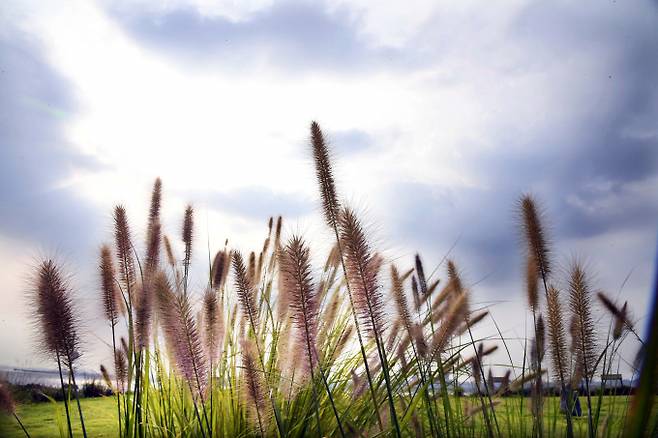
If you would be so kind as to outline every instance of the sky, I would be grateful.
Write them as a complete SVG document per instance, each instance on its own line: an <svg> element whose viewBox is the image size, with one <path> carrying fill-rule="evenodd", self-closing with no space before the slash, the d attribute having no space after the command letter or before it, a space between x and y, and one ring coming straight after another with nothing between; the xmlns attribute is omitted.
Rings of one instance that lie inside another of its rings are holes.
<svg viewBox="0 0 658 438"><path fill-rule="evenodd" d="M655 261L658 187L658 3L646 1L551 2L510 0L496 5L475 1L445 2L414 0L403 2L269 0L65 1L7 0L0 5L0 281L4 300L0 310L0 365L38 366L49 363L35 351L26 296L31 268L41 256L56 256L70 270L84 322L85 367L94 369L110 357L107 327L102 323L96 270L99 245L111 239L111 210L116 203L126 204L137 238L143 238L149 192L155 177L164 179L164 229L177 242L185 204L195 205L197 224L195 282L202 288L209 246L214 253L228 237L230 245L245 250L260 248L269 216L283 214L286 234L299 232L309 239L318 260L328 251L332 238L323 225L309 148L309 122L317 119L330 140L341 199L358 209L378 251L401 267L410 267L417 251L431 273L448 252L458 265L478 305L487 305L517 356L529 322L523 290L523 262L516 203L522 193L534 193L544 210L557 270L553 281L563 287L570 259L585 261L594 288L628 303L641 328L647 315ZM630 363L638 346L629 340L621 352ZM497 334L490 319L478 331L479 337ZM489 359L494 364L506 360L502 353ZM597 319L606 316L597 306Z"/></svg>

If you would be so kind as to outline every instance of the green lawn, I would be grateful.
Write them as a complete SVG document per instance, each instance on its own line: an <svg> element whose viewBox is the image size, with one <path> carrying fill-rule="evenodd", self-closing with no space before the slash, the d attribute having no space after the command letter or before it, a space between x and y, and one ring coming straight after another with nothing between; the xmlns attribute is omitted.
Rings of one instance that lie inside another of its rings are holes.
<svg viewBox="0 0 658 438"><path fill-rule="evenodd" d="M516 397L503 398L504 401L496 407L496 417L500 431L503 436L530 436L532 431L532 416L530 410L530 400ZM626 396L606 396L602 400L597 429L597 436L606 437L615 437L619 436L624 423L626 412L630 398ZM549 397L544 400L544 421L546 437L561 437L566 436L566 419L559 411L559 397ZM582 408L583 416L573 418L574 436L579 437L587 437L586 399L581 396L580 400ZM598 397L592 399L594 413L597 409L596 404ZM476 418L477 423L482 423L482 414Z"/></svg>
<svg viewBox="0 0 658 438"><path fill-rule="evenodd" d="M58 420L65 429L65 419L62 402L55 406L49 403L19 405L18 413L32 437L59 437ZM116 406L116 399L108 397L93 399L83 399L82 403L89 437L117 437ZM497 417L501 434L505 436L519 436L523 430L530 434L532 423L529 407L529 399L522 399L515 397L509 397L496 407ZM607 428L611 436L617 436L622 425L628 397L604 397L602 407L599 428L603 428L607 418ZM564 436L564 418L557 413L559 401L557 397L552 397L546 400L544 412L547 436ZM25 436L12 417L1 417L0 422L0 436L9 438ZM586 436L587 420L583 417L574 420L576 436ZM76 414L74 424L75 436L81 436L79 422ZM465 404L476 401L468 397L461 398ZM474 416L473 421L478 422L482 421L482 415ZM523 410L521 416L521 404L523 404Z"/></svg>
<svg viewBox="0 0 658 438"><path fill-rule="evenodd" d="M18 414L29 433L33 438L59 437L58 422L64 428L66 437L66 418L63 405L60 401L56 406L51 403L41 403L18 405ZM103 398L83 399L81 401L88 437L116 437L118 433L118 426L116 418L116 399L112 397ZM9 438L25 436L13 417L1 416L0 421L0 436ZM82 436L76 404L72 406L75 415L72 419L75 436Z"/></svg>

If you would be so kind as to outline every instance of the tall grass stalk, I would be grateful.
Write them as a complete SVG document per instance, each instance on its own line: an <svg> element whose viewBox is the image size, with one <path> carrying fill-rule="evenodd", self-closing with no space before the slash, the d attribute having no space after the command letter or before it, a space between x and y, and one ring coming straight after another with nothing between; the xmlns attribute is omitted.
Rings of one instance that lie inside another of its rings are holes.
<svg viewBox="0 0 658 438"><path fill-rule="evenodd" d="M362 333L356 310L351 286L347 278L347 272L345 264L345 257L339 231L340 206L334 180L333 172L330 160L330 153L325 141L324 136L318 123L314 121L311 125L311 141L316 173L319 185L325 220L334 234L336 245L340 258L340 262L346 282L346 286L361 354L369 387L375 413L380 431L383 431L383 425L379 410L373 382L364 345Z"/></svg>

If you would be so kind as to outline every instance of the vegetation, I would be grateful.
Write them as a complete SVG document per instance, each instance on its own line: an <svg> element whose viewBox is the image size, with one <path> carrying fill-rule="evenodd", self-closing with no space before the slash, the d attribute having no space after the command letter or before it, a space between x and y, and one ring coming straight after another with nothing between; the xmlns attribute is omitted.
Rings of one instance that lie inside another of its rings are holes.
<svg viewBox="0 0 658 438"><path fill-rule="evenodd" d="M53 438L60 436L58 423L63 421L63 402L55 405L39 403L35 404L23 404L18 407L18 412L25 426L34 437ZM118 433L116 418L116 400L113 396L93 399L83 399L81 403L87 419L89 437L116 437ZM524 406L522 418L518 414L521 405L527 404L527 399L515 396L502 398L496 408L503 436L522 436L517 431L525 431L529 434L532 429L533 421L531 412ZM630 401L630 397L622 396L610 397L602 399L602 412L611 419L607 421L606 429L600 436L620 436L624 421L624 409ZM559 398L552 396L547 398L544 407L544 426L549 436L563 436L566 425L564 417L558 414ZM5 438L20 438L26 435L12 417L0 417L0 430ZM471 422L464 427L469 436L482 436L482 416L473 416ZM587 437L587 420L583 418L574 418L575 437ZM450 397L453 405L461 404L463 410L478 402L475 398L467 396L460 400ZM76 417L73 423L73 433L79 436L81 431ZM654 418L658 413L654 410Z"/></svg>
<svg viewBox="0 0 658 438"><path fill-rule="evenodd" d="M5 386L15 402L19 404L26 403L32 403L49 402L53 400L58 401L64 401L66 394L73 390L66 385L64 395L62 393L61 389L46 385L40 384L14 384L4 383ZM84 398L108 396L113 394L112 390L106 385L96 382L87 382L82 386L82 390L79 395Z"/></svg>
<svg viewBox="0 0 658 438"><path fill-rule="evenodd" d="M313 269L311 248L302 236L282 236L282 218L270 219L262 249L246 254L225 245L209 260L206 290L193 290L190 279L194 237L194 209L187 206L181 226L182 254L177 254L160 224L162 185L158 178L153 188L143 252L131 232L127 212L121 205L114 208L114 243L101 246L99 258L99 297L112 339L113 375L102 365L104 379L116 397L80 401L74 374L80 355L80 339L72 289L62 268L52 260L45 260L36 268L32 291L34 321L42 334L42 349L59 367L64 412L58 409L55 421L59 435L146 437L281 436L447 436L621 436L622 424L642 418L641 433L657 433L658 422L650 417L655 390L655 366L645 366L642 375L650 389L632 402L638 407L628 413L626 398L596 395L591 386L596 373L610 373L621 344L629 336L636 337L649 352L655 350L656 336L644 343L635 330L627 304L619 305L602 293L596 297L586 270L574 259L563 291L553 265L550 246L535 199L523 195L518 209L526 251L526 293L533 320L533 336L521 363L514 362L501 333L496 338L500 344L486 344L473 336L473 327L491 316L487 309L473 309L470 293L454 260L440 261L444 278L427 275L420 255L408 270L388 261L373 249L358 214L340 201L322 131L315 122L311 126L311 142L325 221L335 241L322 269ZM29 418L23 433L45 437L47 407L25 406L19 412ZM482 360L501 346L507 350L509 372L496 379ZM593 306L599 301L610 317L610 333L604 339L595 332ZM465 382L473 383L474 395L462 396ZM525 397L509 396L530 388L530 407ZM583 418L572 416L578 402L583 403ZM20 422L13 404L4 410ZM547 395L556 386L561 398Z"/></svg>
<svg viewBox="0 0 658 438"><path fill-rule="evenodd" d="M32 403L19 405L17 411L26 429L32 437L50 437L67 436L66 422L63 402L55 403ZM94 437L116 437L118 432L116 418L116 403L113 397L82 399L81 404L84 412L89 436ZM0 420L0 429L3 437L25 437L25 434L13 418L3 416ZM77 412L72 412L72 429L75 436L80 436L82 432L78 419Z"/></svg>

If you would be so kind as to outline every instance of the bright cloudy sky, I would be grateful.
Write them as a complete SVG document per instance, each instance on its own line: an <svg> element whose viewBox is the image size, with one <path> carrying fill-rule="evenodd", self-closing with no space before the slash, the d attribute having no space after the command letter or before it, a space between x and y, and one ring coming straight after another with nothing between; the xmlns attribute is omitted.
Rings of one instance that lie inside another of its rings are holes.
<svg viewBox="0 0 658 438"><path fill-rule="evenodd" d="M502 2L413 0L404 2L269 0L67 1L8 0L0 5L0 282L4 304L0 307L0 364L40 365L26 320L25 293L29 268L39 256L54 254L67 262L79 293L88 346L85 365L90 369L106 358L107 331L100 322L95 267L99 244L111 238L111 207L118 202L126 203L138 236L143 228L150 185L156 176L164 178L166 231L176 238L185 202L193 202L198 214L197 274L201 285L208 241L214 250L227 238L242 250L260 246L269 215L284 214L287 231L301 231L311 239L318 254L331 243L322 226L308 145L308 123L318 119L332 143L341 194L362 212L380 251L404 267L419 250L430 270L450 248L479 303L496 303L491 309L506 337L524 336L526 325L515 202L522 192L535 192L547 211L557 264L565 267L575 254L588 262L596 287L628 301L641 322L650 300L658 211L658 7L652 1ZM481 334L493 334L490 323ZM629 358L637 346L629 342Z"/></svg>

